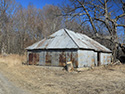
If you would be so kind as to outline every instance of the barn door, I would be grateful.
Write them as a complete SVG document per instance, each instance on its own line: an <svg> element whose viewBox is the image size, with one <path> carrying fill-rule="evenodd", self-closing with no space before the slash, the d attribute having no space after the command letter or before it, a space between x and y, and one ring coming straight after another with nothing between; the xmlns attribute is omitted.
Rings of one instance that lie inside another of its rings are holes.
<svg viewBox="0 0 125 94"><path fill-rule="evenodd" d="M33 63L33 53L30 53L29 56L29 65L32 65Z"/></svg>
<svg viewBox="0 0 125 94"><path fill-rule="evenodd" d="M29 56L29 65L34 65L38 64L39 60L39 54L35 53L30 53Z"/></svg>
<svg viewBox="0 0 125 94"><path fill-rule="evenodd" d="M33 55L33 64L36 65L38 64L39 60L39 54L35 53Z"/></svg>
<svg viewBox="0 0 125 94"><path fill-rule="evenodd" d="M51 59L52 55L51 57L51 52L47 52L46 55L46 65L50 66L51 64Z"/></svg>
<svg viewBox="0 0 125 94"><path fill-rule="evenodd" d="M100 52L97 52L97 66L100 66L101 64L100 57L101 59L100 55Z"/></svg>
<svg viewBox="0 0 125 94"><path fill-rule="evenodd" d="M63 52L62 52L59 57L59 66L65 66L66 64L66 54Z"/></svg>

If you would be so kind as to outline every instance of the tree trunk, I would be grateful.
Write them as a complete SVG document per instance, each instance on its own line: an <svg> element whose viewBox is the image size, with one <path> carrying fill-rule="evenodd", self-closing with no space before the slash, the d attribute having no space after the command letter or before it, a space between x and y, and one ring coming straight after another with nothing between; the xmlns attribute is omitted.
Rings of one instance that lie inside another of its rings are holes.
<svg viewBox="0 0 125 94"><path fill-rule="evenodd" d="M6 49L4 41L2 44L1 53L3 55L7 54L6 53Z"/></svg>
<svg viewBox="0 0 125 94"><path fill-rule="evenodd" d="M118 57L118 49L119 51L118 47L118 43L113 43L113 46L112 49L113 47L112 52L113 57L112 55L112 61L115 62L116 62L116 61Z"/></svg>
<svg viewBox="0 0 125 94"><path fill-rule="evenodd" d="M113 56L112 61L115 62L116 62L116 61L118 58L118 52L119 48L118 50L119 47L118 40L117 32L113 32L113 33L112 37L113 35L112 42L112 52ZM115 27L114 31L118 30L116 29Z"/></svg>

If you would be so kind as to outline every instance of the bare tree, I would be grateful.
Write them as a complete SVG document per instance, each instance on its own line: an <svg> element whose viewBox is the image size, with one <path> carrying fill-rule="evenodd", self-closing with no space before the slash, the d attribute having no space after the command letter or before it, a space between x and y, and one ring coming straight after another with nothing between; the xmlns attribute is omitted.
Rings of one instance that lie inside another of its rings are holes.
<svg viewBox="0 0 125 94"><path fill-rule="evenodd" d="M15 32L16 38L15 45L17 45L13 48L17 49L16 52L20 54L23 54L24 52L24 48L25 48L33 43L42 39L46 37L57 30L61 28L61 17L57 17L57 15L60 11L61 12L57 6L49 5L45 6L43 9L39 9L35 8L32 4L30 4L27 9L22 7L21 5L16 12L15 14L14 12L13 19L13 28Z"/></svg>
<svg viewBox="0 0 125 94"><path fill-rule="evenodd" d="M122 7L124 14L125 12L125 2L124 2L121 0L121 2L123 5L123 7ZM125 42L125 25L124 27L124 44ZM124 18L124 25L125 23L125 16Z"/></svg>
<svg viewBox="0 0 125 94"><path fill-rule="evenodd" d="M14 12L15 12L18 5L15 1L16 0L0 0L0 31L1 33L0 38L1 42L0 40L1 44L0 42L1 46L0 49L1 47L1 52L3 53L7 53L10 51L8 50L9 46L8 46L10 43L10 36L11 38L10 33L12 29L13 28L11 28L9 23L11 22L11 18Z"/></svg>
<svg viewBox="0 0 125 94"><path fill-rule="evenodd" d="M120 27L124 27L125 25L125 24L121 24L119 23L119 19L123 18L125 15L125 13L124 12L119 10L120 12L118 13L111 10L114 10L114 8L116 12L119 9L116 7L114 7L115 2L112 0L86 0L88 1L84 0L68 0L71 2L66 5L65 6L63 9L63 15L66 15L74 17L78 16L82 18L83 16L83 23L86 20L88 20L88 23L89 21L93 29L94 33L95 36L101 39L105 39L110 41L112 43L111 47L113 54L113 60L115 61L117 57L117 53L119 44L117 32L118 31L117 28ZM103 31L106 31L108 34L105 36L99 34L99 30L97 26L96 22L99 22L100 25L104 25L105 29L104 27ZM122 5L123 7L123 3L119 3ZM113 15L114 12L117 15Z"/></svg>
<svg viewBox="0 0 125 94"><path fill-rule="evenodd" d="M47 5L43 7L42 12L44 24L43 27L44 25L44 30L46 34L46 36L51 34L55 32L55 31L60 29L62 24L61 20L62 22L62 17L58 17L57 15L61 13L61 9L60 11L59 7L51 5Z"/></svg>

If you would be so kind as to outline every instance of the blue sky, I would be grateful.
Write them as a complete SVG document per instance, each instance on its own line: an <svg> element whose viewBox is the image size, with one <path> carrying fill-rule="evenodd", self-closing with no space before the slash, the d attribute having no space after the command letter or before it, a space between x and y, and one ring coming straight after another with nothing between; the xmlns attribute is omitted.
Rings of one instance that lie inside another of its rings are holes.
<svg viewBox="0 0 125 94"><path fill-rule="evenodd" d="M47 4L51 4L56 5L62 2L63 1L65 0L15 0L20 3L22 3L20 4L26 8L30 3L37 7L37 8L41 8Z"/></svg>
<svg viewBox="0 0 125 94"><path fill-rule="evenodd" d="M29 4L33 4L36 8L41 8L42 9L45 5L50 4L57 5L62 3L63 2L67 3L69 1L67 0L15 0L18 2L24 7L25 7L26 9ZM118 32L119 35L124 33L122 32ZM117 5L113 5L116 7L118 7L118 3ZM116 14L121 14L119 12ZM120 29L122 28L118 28ZM123 0L123 1L124 1L125 0ZM122 30L120 30L120 31L121 31Z"/></svg>

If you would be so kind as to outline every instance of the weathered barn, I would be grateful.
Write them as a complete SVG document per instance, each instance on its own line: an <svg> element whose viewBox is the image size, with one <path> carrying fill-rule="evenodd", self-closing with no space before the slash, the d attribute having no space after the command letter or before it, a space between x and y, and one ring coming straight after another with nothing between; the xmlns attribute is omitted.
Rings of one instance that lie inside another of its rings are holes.
<svg viewBox="0 0 125 94"><path fill-rule="evenodd" d="M87 36L83 34L73 32L73 31L66 29L63 29L59 30L53 34L42 40L26 48L28 53L28 64L48 65L53 66L65 66L66 62L72 61L74 67L78 68L80 67L84 67L97 66L105 64L110 64L111 62L111 58L112 54L110 50L99 43L95 41Z"/></svg>

